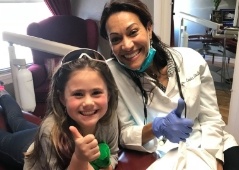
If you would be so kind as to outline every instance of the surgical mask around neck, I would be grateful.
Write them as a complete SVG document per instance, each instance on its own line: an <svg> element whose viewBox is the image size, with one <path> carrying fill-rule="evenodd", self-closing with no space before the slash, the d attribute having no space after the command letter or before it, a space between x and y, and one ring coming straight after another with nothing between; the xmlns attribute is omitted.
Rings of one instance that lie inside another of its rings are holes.
<svg viewBox="0 0 239 170"><path fill-rule="evenodd" d="M126 68L130 70L135 71L142 73L143 72L149 67L152 62L156 52L156 50L151 46L149 49L147 56L141 66L140 69L134 70L130 68L121 62L119 61L117 57L116 58L121 65Z"/></svg>
<svg viewBox="0 0 239 170"><path fill-rule="evenodd" d="M140 69L138 70L136 70L136 71L141 73L145 71L150 65L152 62L155 55L156 51L153 47L150 47L149 51L147 55L147 56L142 64Z"/></svg>

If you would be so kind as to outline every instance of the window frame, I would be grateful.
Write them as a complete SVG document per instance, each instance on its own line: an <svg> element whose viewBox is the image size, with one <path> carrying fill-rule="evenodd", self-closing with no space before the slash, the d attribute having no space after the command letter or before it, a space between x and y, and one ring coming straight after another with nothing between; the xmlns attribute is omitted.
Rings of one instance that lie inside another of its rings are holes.
<svg viewBox="0 0 239 170"><path fill-rule="evenodd" d="M42 2L45 0L0 0L0 3L31 3L38 2Z"/></svg>

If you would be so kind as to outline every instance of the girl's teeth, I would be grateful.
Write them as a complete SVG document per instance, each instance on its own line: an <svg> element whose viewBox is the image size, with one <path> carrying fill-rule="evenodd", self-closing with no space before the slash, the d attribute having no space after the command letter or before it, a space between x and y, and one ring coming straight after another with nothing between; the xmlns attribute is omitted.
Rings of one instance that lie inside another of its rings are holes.
<svg viewBox="0 0 239 170"><path fill-rule="evenodd" d="M91 111L87 112L81 112L82 115L89 116L95 114L95 111Z"/></svg>

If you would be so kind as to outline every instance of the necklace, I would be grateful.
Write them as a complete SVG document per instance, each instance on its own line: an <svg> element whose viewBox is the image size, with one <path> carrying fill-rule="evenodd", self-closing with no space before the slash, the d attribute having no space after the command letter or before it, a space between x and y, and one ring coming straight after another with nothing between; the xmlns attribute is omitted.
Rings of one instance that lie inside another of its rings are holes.
<svg viewBox="0 0 239 170"><path fill-rule="evenodd" d="M162 84L161 82L157 81L156 80L156 84L165 94L166 90L167 87Z"/></svg>
<svg viewBox="0 0 239 170"><path fill-rule="evenodd" d="M162 74L161 72L157 71L158 72L153 72L151 69L148 73L148 75L152 78L156 85L157 86L158 86L165 94L166 90L167 87L160 82L159 79L161 76L165 76L163 77L167 76L167 80L168 80L168 76L167 75L169 74L165 73L167 74ZM166 67L165 69L167 69Z"/></svg>

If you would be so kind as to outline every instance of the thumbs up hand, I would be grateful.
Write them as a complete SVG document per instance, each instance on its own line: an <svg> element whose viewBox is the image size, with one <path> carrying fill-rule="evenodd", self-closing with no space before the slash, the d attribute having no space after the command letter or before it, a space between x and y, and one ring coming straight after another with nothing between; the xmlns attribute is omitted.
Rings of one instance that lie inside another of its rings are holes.
<svg viewBox="0 0 239 170"><path fill-rule="evenodd" d="M71 132L75 141L75 154L77 158L78 159L82 161L90 162L96 159L100 156L100 152L98 144L98 141L96 140L94 135L90 134L83 137L77 129L76 127L72 126L70 126L69 129Z"/></svg>
<svg viewBox="0 0 239 170"><path fill-rule="evenodd" d="M176 143L180 142L181 141L186 141L186 138L188 138L190 133L192 132L193 121L189 119L185 118L181 118L181 115L184 108L185 104L184 100L180 98L178 101L178 105L177 108L172 111L165 117L156 117L153 121L152 126L152 130L155 136L158 137L163 136L170 140L171 142Z"/></svg>

